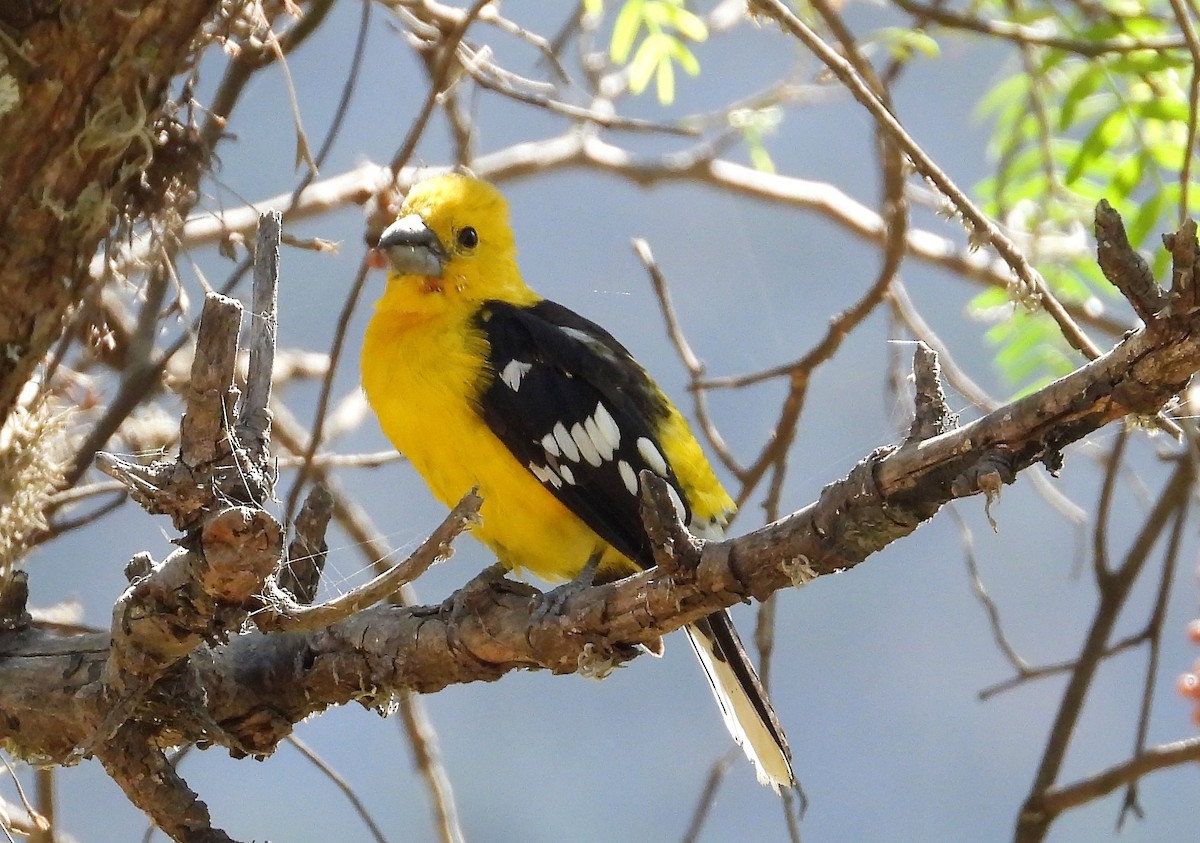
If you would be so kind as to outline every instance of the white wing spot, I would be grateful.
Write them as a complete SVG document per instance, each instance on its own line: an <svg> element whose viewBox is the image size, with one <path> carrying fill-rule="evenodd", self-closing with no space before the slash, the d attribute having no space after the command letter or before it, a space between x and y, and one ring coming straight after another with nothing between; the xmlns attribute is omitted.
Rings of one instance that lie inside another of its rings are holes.
<svg viewBox="0 0 1200 843"><path fill-rule="evenodd" d="M557 443L566 457L575 462L579 461L580 455L577 447L570 434L567 430L562 422L557 422L552 431L554 439Z"/></svg>
<svg viewBox="0 0 1200 843"><path fill-rule="evenodd" d="M559 465L559 472L563 480L568 484L575 485L576 483L573 473L569 466L565 465Z"/></svg>
<svg viewBox="0 0 1200 843"><path fill-rule="evenodd" d="M562 479L552 469L547 466L540 466L530 461L528 468L544 484L550 484L557 488L561 487L562 483Z"/></svg>
<svg viewBox="0 0 1200 843"><path fill-rule="evenodd" d="M548 432L541 440L541 445L548 454L556 458L561 456L561 452L553 434Z"/></svg>
<svg viewBox="0 0 1200 843"><path fill-rule="evenodd" d="M626 488L631 494L636 496L638 493L638 479L636 474L628 462L624 460L619 460L617 464L619 473Z"/></svg>
<svg viewBox="0 0 1200 843"><path fill-rule="evenodd" d="M662 477L666 477L668 473L666 462L656 446L651 440L645 437L639 437L636 443L637 450L650 469Z"/></svg>
<svg viewBox="0 0 1200 843"><path fill-rule="evenodd" d="M522 379L532 369L532 364L514 359L505 366L501 373L501 379L512 391L516 392L519 390Z"/></svg>
<svg viewBox="0 0 1200 843"><path fill-rule="evenodd" d="M584 427L601 459L602 460L611 460L614 452L612 447L600 431L593 417L589 416L584 422Z"/></svg>
<svg viewBox="0 0 1200 843"><path fill-rule="evenodd" d="M603 403L598 403L594 416L595 425L613 453L619 447L621 435L619 427Z"/></svg>
<svg viewBox="0 0 1200 843"><path fill-rule="evenodd" d="M595 467L600 467L602 460L590 436L581 424L575 423L571 429L571 434L572 438L578 447L581 455L588 463Z"/></svg>

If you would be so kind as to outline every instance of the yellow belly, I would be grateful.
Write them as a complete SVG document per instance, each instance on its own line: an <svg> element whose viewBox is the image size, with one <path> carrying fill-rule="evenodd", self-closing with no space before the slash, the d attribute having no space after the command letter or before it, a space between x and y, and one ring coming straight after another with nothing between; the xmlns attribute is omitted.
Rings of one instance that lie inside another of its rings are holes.
<svg viewBox="0 0 1200 843"><path fill-rule="evenodd" d="M397 449L407 457L441 503L453 507L471 487L478 487L483 499L480 524L472 533L492 549L502 564L511 569L526 569L551 582L574 577L593 554L602 551L601 573L613 578L636 570L632 562L609 546L553 496L507 449L491 431L471 403L484 380L485 339L461 326L380 311L371 320L364 343L362 365L363 387L386 435Z"/></svg>

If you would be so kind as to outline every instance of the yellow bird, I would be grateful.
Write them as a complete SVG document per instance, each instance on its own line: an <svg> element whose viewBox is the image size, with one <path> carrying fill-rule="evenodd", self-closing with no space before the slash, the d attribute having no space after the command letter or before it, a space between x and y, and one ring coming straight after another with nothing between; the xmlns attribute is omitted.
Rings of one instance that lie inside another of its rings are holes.
<svg viewBox="0 0 1200 843"><path fill-rule="evenodd" d="M718 539L735 505L719 483L683 417L626 349L603 328L534 292L521 278L505 199L491 184L460 174L446 174L418 183L407 195L397 220L385 230L377 246L390 263L386 289L367 328L361 362L363 387L386 435L413 465L439 500L450 507L476 485L482 496L481 522L473 531L509 570L527 570L554 582L594 573L597 581L612 581L655 564L639 513L638 473L647 468L668 482L693 534ZM765 693L726 612L719 612L685 628L711 683L727 727L754 764L759 781L777 788L794 784L788 745Z"/></svg>

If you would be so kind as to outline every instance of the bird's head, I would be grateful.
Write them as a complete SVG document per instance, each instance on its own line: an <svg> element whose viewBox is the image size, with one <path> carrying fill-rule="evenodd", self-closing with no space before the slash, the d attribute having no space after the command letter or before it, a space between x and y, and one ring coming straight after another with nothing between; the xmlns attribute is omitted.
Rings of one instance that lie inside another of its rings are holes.
<svg viewBox="0 0 1200 843"><path fill-rule="evenodd" d="M385 297L401 308L419 311L442 311L493 299L512 301L534 301L537 297L523 284L516 263L516 251L504 197L489 183L462 174L452 173L432 177L415 185L406 196L396 221L383 232L377 247L389 264L388 291Z"/></svg>

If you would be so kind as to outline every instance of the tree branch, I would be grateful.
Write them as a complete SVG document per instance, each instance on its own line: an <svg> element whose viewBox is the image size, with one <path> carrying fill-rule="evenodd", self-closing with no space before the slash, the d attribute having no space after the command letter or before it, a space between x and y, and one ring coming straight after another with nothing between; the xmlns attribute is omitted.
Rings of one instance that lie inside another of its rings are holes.
<svg viewBox="0 0 1200 843"><path fill-rule="evenodd" d="M6 74L19 94L19 105L0 113L0 171L4 178L5 205L0 216L0 299L6 303L0 314L0 425L5 420L22 386L59 335L67 308L80 298L89 279L85 270L113 219L153 157L151 127L174 72L192 50L201 24L219 4L213 0L133 0L116 8L112 4L69 0L50 4L5 4L2 15L22 42L25 61L9 64ZM30 16L15 22L6 18L20 6L28 5Z"/></svg>
<svg viewBox="0 0 1200 843"><path fill-rule="evenodd" d="M1195 227L1187 225L1170 240L1177 267L1165 306L1141 329L1126 336L1113 350L1051 385L954 430L937 407L933 359L923 350L917 359L922 393L932 409L903 444L878 448L802 510L742 537L708 544L683 533L647 483L644 498L665 565L615 583L584 589L563 598L485 572L438 606L365 605L356 595L327 626L266 633L239 631L283 554L279 527L255 502L256 483L248 484L235 431L199 418L184 422L188 437L204 430L218 441L212 446L182 444L191 458L138 470L124 465L117 471L146 503L173 514L185 547L157 567L141 557L130 570L136 582L118 604L111 635L58 635L21 624L0 638L0 740L21 754L60 764L93 749L129 791L136 778L161 771L160 747L194 743L225 745L234 755L271 753L297 722L328 707L353 701L386 709L397 694L437 691L451 684L493 680L517 668L569 673L624 662L662 635L724 607L851 567L914 530L950 500L983 492L992 495L1027 467L1045 461L1057 465L1065 446L1128 414L1153 415L1200 370L1200 308L1194 306ZM232 419L231 371L210 361L233 359L233 354L198 352L194 375L207 386L189 391L188 414L218 413ZM159 778L131 798L160 822L159 807L193 798L182 783ZM470 516L470 500L430 541L438 554ZM129 767L97 740L111 735L123 740ZM214 295L207 307L226 322L236 310ZM230 331L207 326L201 336L231 338ZM156 483L173 503L164 508L154 495ZM223 839L184 836L193 832L177 826L176 839ZM182 504L189 485L199 502Z"/></svg>

